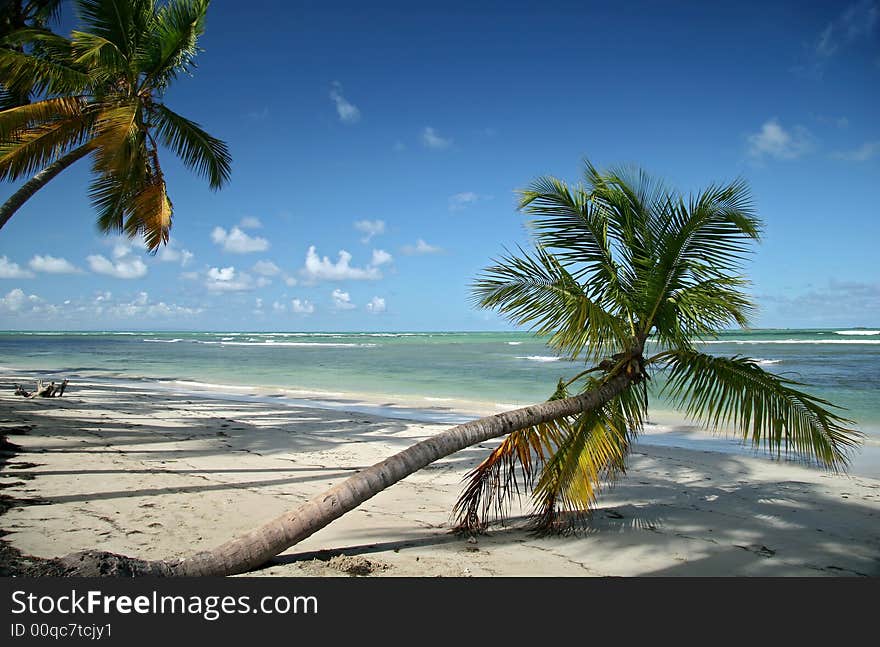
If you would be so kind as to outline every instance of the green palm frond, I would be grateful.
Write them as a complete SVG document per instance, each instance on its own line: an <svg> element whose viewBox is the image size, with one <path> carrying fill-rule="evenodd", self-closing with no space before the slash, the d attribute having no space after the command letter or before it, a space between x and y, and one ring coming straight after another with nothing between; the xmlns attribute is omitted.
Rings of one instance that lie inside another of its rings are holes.
<svg viewBox="0 0 880 647"><path fill-rule="evenodd" d="M662 301L655 314L656 339L663 348L690 348L695 340L715 336L717 332L734 326L748 327L749 316L754 310L754 304L743 291L749 282L737 277L715 276L690 283L673 291Z"/></svg>
<svg viewBox="0 0 880 647"><path fill-rule="evenodd" d="M858 443L861 433L847 427L852 422L831 411L834 405L825 400L796 389L801 383L764 371L751 359L740 357L727 358L711 356L692 350L675 350L662 354L668 368L667 383L662 391L684 409L691 418L715 429L731 429L757 447L762 446L779 457L783 451L832 469L840 469L849 463L849 451Z"/></svg>
<svg viewBox="0 0 880 647"><path fill-rule="evenodd" d="M97 213L97 227L103 234L121 234L124 230L126 212L134 196L145 183L144 169L133 166L127 172L118 174L110 173L96 173L90 184L89 195L91 202Z"/></svg>
<svg viewBox="0 0 880 647"><path fill-rule="evenodd" d="M20 52L28 46L38 49L39 56L46 55L53 57L61 54L62 59L66 57L66 53L70 51L70 40L43 27L25 27L13 31L7 34L0 40L0 44Z"/></svg>
<svg viewBox="0 0 880 647"><path fill-rule="evenodd" d="M760 236L761 222L754 216L748 187L741 180L729 184L710 187L688 203L679 197L674 198L675 206L668 214L668 222L657 242L657 264L648 280L643 283L646 306L649 310L645 322L649 325L656 324L655 316L673 294L708 277L736 277L753 244Z"/></svg>
<svg viewBox="0 0 880 647"><path fill-rule="evenodd" d="M35 2L33 1L28 3L34 20L36 24L44 25L50 22L59 20L61 15L61 8L62 0L39 0Z"/></svg>
<svg viewBox="0 0 880 647"><path fill-rule="evenodd" d="M572 273L589 286L588 292L612 292L617 299L624 300L634 277L615 262L607 232L607 225L601 211L595 208L581 188L570 189L563 181L553 177L542 177L533 182L530 187L520 192L519 209L533 217L529 224L536 234L538 242L542 247L552 251L562 262L577 265Z"/></svg>
<svg viewBox="0 0 880 647"><path fill-rule="evenodd" d="M90 199L97 212L97 222L99 230L105 233L124 233L125 224L132 211L134 198L155 180L156 176L143 132L127 124L128 115L124 110L115 115L119 121L115 125L107 124L107 130L93 140L92 145L100 146L93 162L93 178L89 192ZM114 117L105 115L105 120L112 122Z"/></svg>
<svg viewBox="0 0 880 647"><path fill-rule="evenodd" d="M125 55L116 44L102 36L93 33L78 31L72 31L72 52L73 60L76 65L91 70L90 81L99 87L106 82L123 77L128 76L128 62Z"/></svg>
<svg viewBox="0 0 880 647"><path fill-rule="evenodd" d="M607 311L585 294L582 287L554 256L539 247L532 256L520 250L521 256L504 256L495 265L485 269L473 286L473 292L479 306L494 308L516 325L527 326L541 336L549 336L549 345L576 358L583 352L589 358L600 358L613 348L618 348L628 340L627 323L618 316Z"/></svg>
<svg viewBox="0 0 880 647"><path fill-rule="evenodd" d="M0 141L6 141L13 138L18 132L24 131L41 124L54 121L60 118L69 118L81 115L86 108L85 96L63 96L18 106L0 112Z"/></svg>
<svg viewBox="0 0 880 647"><path fill-rule="evenodd" d="M173 207L167 195L165 181L159 177L154 180L134 195L129 206L129 215L124 227L125 234L130 238L141 236L148 251L155 252L162 245L167 243L172 222Z"/></svg>
<svg viewBox="0 0 880 647"><path fill-rule="evenodd" d="M69 40L39 26L42 22L40 14L50 7L40 5L54 4L58 8L59 3L38 3L30 3L25 9L26 14L33 12L30 19L25 15L23 24L30 22L35 24L8 32L0 41L0 47L21 54L27 52L26 55L44 62L53 61L68 67L69 55L71 45ZM39 90L57 89L56 95L78 85L85 87L85 79L81 77L80 82L71 82L69 70L62 72L60 83L57 78L53 86L51 78L44 78L31 73L38 70L38 65L18 59L13 61L7 61L8 75L0 75L0 109L4 110L30 103L33 96L40 96ZM59 74L57 69L53 78Z"/></svg>
<svg viewBox="0 0 880 647"><path fill-rule="evenodd" d="M710 265L716 268L724 268L728 271L738 271L752 249L752 243L760 239L761 225L755 216L749 189L745 181L741 179L728 184L713 185L690 199L686 210L679 209L680 227L672 242L671 257Z"/></svg>
<svg viewBox="0 0 880 647"><path fill-rule="evenodd" d="M641 429L647 403L645 387L638 387L619 395L604 407L578 416L545 423L512 433L478 466L466 476L467 484L454 508L458 531L482 531L493 517L504 522L513 499L519 499L525 490L529 490L537 513L536 529L545 530L553 526L560 511L586 511L593 505L602 486L614 480L625 468L625 460L635 436ZM551 401L569 396L561 380ZM595 388L600 382L592 381L586 389Z"/></svg>
<svg viewBox="0 0 880 647"><path fill-rule="evenodd" d="M27 103L29 98L30 92L29 88L23 91L13 91L0 83L0 111L3 111L20 106Z"/></svg>
<svg viewBox="0 0 880 647"><path fill-rule="evenodd" d="M16 180L37 172L71 149L85 142L92 126L92 118L87 115L77 115L70 117L47 122L26 130L16 132L13 137L0 141L0 180Z"/></svg>
<svg viewBox="0 0 880 647"><path fill-rule="evenodd" d="M562 420L555 423L564 429L563 442L559 444L550 459L544 462L541 472L534 485L532 497L536 510L536 527L541 530L549 530L555 526L560 512L585 512L593 507L602 488L625 472L625 462L636 436L641 432L647 405L646 389L643 382L625 391L601 408L586 412L572 420Z"/></svg>
<svg viewBox="0 0 880 647"><path fill-rule="evenodd" d="M208 179L212 189L218 189L229 180L231 169L231 158L227 145L222 141L209 135L197 124L177 114L161 104L156 104L153 115L160 141L178 155L188 168Z"/></svg>
<svg viewBox="0 0 880 647"><path fill-rule="evenodd" d="M587 160L585 174L587 185L585 190L591 202L601 210L611 236L620 244L616 248L626 260L634 276L640 274L640 262L654 257L654 221L658 215L656 208L658 204L663 204L664 186L641 169L617 168L602 174Z"/></svg>
<svg viewBox="0 0 880 647"><path fill-rule="evenodd" d="M147 26L145 21L154 6L153 0L127 0L123 2L116 0L75 0L76 10L87 32L113 45L124 59L131 59L135 53L137 34Z"/></svg>
<svg viewBox="0 0 880 647"><path fill-rule="evenodd" d="M179 74L188 72L194 65L194 59L198 52L197 41L204 31L206 14L211 0L176 0L163 6L158 11L139 58L139 67L144 70L145 82L152 87L162 89Z"/></svg>
<svg viewBox="0 0 880 647"><path fill-rule="evenodd" d="M173 207L167 195L165 182L161 174L149 160L149 156L118 173L107 172L97 173L91 184L90 195L92 203L98 214L97 224L100 232L122 234L130 238L141 237L148 251L156 251L160 245L167 243L172 221Z"/></svg>
<svg viewBox="0 0 880 647"><path fill-rule="evenodd" d="M131 102L103 108L96 116L92 143L96 151L93 168L98 173L122 174L126 168L135 165L142 165L145 153L146 133L139 125L139 102Z"/></svg>
<svg viewBox="0 0 880 647"><path fill-rule="evenodd" d="M55 58L47 59L12 50L0 49L0 77L5 87L15 91L26 90L39 95L81 95L88 90L90 83L89 75L67 62Z"/></svg>

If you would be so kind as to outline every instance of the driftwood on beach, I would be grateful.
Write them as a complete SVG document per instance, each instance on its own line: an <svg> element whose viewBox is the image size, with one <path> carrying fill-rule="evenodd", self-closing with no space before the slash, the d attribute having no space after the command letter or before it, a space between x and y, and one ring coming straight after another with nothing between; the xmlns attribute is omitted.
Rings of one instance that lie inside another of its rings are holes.
<svg viewBox="0 0 880 647"><path fill-rule="evenodd" d="M62 397L68 383L67 378L57 385L54 381L48 384L44 384L42 380L38 380L36 384L36 389L32 392L28 392L20 384L15 384L15 395L23 396L30 399L38 397Z"/></svg>

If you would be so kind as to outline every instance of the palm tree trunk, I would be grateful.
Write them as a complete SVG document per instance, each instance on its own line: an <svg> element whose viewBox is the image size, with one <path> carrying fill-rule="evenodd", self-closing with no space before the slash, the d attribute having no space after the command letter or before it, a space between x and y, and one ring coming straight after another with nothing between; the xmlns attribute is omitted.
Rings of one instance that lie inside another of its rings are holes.
<svg viewBox="0 0 880 647"><path fill-rule="evenodd" d="M0 230L17 210L40 189L62 171L80 159L92 150L89 142L71 151L40 171L9 198L0 208Z"/></svg>
<svg viewBox="0 0 880 647"><path fill-rule="evenodd" d="M551 401L483 418L454 427L419 443L351 477L304 504L296 510L284 514L261 527L211 550L193 555L176 563L150 563L151 574L167 574L179 576L222 576L246 572L263 564L286 549L308 537L393 484L435 461L472 445L541 423L584 412L603 405L630 385L633 379L623 374L614 377L597 389L566 399Z"/></svg>

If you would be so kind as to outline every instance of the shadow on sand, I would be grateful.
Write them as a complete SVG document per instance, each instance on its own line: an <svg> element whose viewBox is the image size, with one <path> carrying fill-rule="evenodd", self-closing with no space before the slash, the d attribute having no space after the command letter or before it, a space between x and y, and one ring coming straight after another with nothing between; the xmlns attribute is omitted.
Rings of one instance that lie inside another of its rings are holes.
<svg viewBox="0 0 880 647"><path fill-rule="evenodd" d="M572 563L572 574L621 574L650 576L727 575L880 575L880 521L877 517L880 488L874 480L862 482L863 502L824 485L822 480L787 482L753 478L751 459L735 455L659 447L639 448L632 456L628 475L602 496L598 510L568 520L566 533L540 537L526 529L527 517L514 517L479 538L479 551L500 552L521 545L550 553ZM74 393L50 402L0 399L0 433L26 433L41 440L27 455L27 462L7 465L0 473L6 486L15 485L7 480L67 476L72 484L86 474L109 476L139 474L219 476L203 484L133 489L120 488L7 501L7 506L44 505L158 495L244 489L257 491L315 481L340 479L363 469L363 465L309 465L310 455L345 444L380 442L401 450L422 438L397 435L408 427L406 422L359 413L252 402L221 402L229 417L217 417L209 427L202 416L189 425L185 418L210 411L219 405L211 400L164 393L153 400L125 390L106 394L111 408L91 407L86 415L72 415L86 408ZM457 559L469 550L466 539L448 532L448 527L421 527L414 521L411 531L378 523L347 533L345 542L320 550L282 554L271 563L280 565L341 555L362 555L430 548ZM41 469L41 453L108 453L157 465L138 469ZM179 460L235 454L277 455L291 462L290 467L222 467L215 469L178 465ZM443 468L463 474L485 456L485 445L466 449L443 462ZM623 573L603 568L603 561L631 557ZM52 435L63 409L65 439ZM256 478L223 482L221 475ZM11 384L0 383L0 393L11 392ZM176 413L157 422L157 413ZM34 425L30 430L22 426L22 419ZM183 447L163 447L172 442Z"/></svg>

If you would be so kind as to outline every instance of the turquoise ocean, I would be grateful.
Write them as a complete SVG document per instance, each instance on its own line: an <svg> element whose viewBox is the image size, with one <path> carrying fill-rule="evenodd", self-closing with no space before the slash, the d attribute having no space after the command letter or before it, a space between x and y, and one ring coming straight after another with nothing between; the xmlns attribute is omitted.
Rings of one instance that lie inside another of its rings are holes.
<svg viewBox="0 0 880 647"><path fill-rule="evenodd" d="M544 400L552 393L559 378L574 375L585 366L558 356L533 334L517 332L167 332L50 332L0 331L0 369L8 378L70 380L145 384L181 392L208 391L228 397L271 397L279 403L350 406L357 398L339 398L340 394L356 394L374 404L366 408L381 414L425 420L451 422L467 419L469 410L494 411ZM846 409L845 413L866 436L866 450L880 445L880 329L728 331L702 345L704 352L752 357L766 369L811 385L808 390ZM651 418L662 422L676 419L668 402L654 398ZM384 401L405 402L406 406L383 410Z"/></svg>

